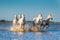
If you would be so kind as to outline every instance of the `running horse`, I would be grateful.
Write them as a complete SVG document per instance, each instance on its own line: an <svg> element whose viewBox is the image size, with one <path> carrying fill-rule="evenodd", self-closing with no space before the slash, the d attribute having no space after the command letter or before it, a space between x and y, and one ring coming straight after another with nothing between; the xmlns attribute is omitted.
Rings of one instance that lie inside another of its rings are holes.
<svg viewBox="0 0 60 40"><path fill-rule="evenodd" d="M17 15L14 15L13 26L17 26L18 22Z"/></svg>
<svg viewBox="0 0 60 40"><path fill-rule="evenodd" d="M19 26L22 27L24 26L25 22L25 17L22 13L20 16L19 14L20 19L18 21Z"/></svg>
<svg viewBox="0 0 60 40"><path fill-rule="evenodd" d="M38 16L34 18L33 19L33 26L35 27L31 28L32 31L36 32L41 28L37 26L40 25L41 22L43 17L42 18L42 14L38 14Z"/></svg>
<svg viewBox="0 0 60 40"><path fill-rule="evenodd" d="M23 25L24 27L25 22L24 24L25 18L23 14L19 15L19 17L20 17L18 21L16 14L14 20L13 21L13 25L15 26L11 27L11 31L20 32L24 32L25 31Z"/></svg>
<svg viewBox="0 0 60 40"><path fill-rule="evenodd" d="M43 20L41 24L42 30L46 30L49 26L49 22L51 18L51 21L53 19L51 14L49 14L46 19L47 20Z"/></svg>
<svg viewBox="0 0 60 40"><path fill-rule="evenodd" d="M42 14L38 14L38 16L34 18L33 19L33 25L35 26L39 24L42 20L43 16L42 18Z"/></svg>

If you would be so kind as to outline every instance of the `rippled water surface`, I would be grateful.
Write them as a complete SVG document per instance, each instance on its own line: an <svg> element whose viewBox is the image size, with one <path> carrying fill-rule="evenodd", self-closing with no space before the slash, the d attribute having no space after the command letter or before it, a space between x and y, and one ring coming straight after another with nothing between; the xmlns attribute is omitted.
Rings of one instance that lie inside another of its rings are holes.
<svg viewBox="0 0 60 40"><path fill-rule="evenodd" d="M50 28L48 29L44 32L26 32L24 33L12 32L9 30L4 30L0 29L0 40L60 40L60 24L50 24ZM0 28L6 29L4 28L10 28L12 25L12 23L0 23ZM27 25L29 25L29 26L33 24L28 23Z"/></svg>

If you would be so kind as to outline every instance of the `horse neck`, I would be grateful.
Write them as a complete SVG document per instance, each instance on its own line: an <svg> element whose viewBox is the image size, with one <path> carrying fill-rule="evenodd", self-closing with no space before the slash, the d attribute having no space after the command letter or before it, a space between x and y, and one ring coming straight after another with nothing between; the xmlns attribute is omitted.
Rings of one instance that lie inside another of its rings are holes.
<svg viewBox="0 0 60 40"><path fill-rule="evenodd" d="M48 21L51 19L49 18L50 19L45 19Z"/></svg>
<svg viewBox="0 0 60 40"><path fill-rule="evenodd" d="M37 17L37 21L38 20L41 18Z"/></svg>
<svg viewBox="0 0 60 40"><path fill-rule="evenodd" d="M36 20L38 23L40 20L40 18L38 16Z"/></svg>
<svg viewBox="0 0 60 40"><path fill-rule="evenodd" d="M23 17L19 19L23 21L25 18Z"/></svg>
<svg viewBox="0 0 60 40"><path fill-rule="evenodd" d="M42 18L42 16L39 16L38 19L41 20Z"/></svg>

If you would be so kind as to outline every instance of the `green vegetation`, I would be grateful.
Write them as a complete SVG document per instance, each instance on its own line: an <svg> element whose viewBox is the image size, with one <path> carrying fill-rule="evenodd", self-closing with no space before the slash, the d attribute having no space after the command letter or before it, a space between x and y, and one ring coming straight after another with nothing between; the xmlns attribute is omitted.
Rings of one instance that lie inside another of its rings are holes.
<svg viewBox="0 0 60 40"><path fill-rule="evenodd" d="M4 20L0 20L0 23L11 22L13 21L9 21L2 19Z"/></svg>

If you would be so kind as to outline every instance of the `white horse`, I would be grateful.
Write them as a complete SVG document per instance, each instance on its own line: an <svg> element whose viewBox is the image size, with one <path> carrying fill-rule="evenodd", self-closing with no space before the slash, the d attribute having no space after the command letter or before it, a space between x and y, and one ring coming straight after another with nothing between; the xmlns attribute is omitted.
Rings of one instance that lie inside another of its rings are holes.
<svg viewBox="0 0 60 40"><path fill-rule="evenodd" d="M31 28L31 31L36 32L40 30L40 24L42 20L43 19L42 14L37 14L39 15L35 18L33 18L33 26L35 26ZM38 27L38 25L39 25L39 26Z"/></svg>
<svg viewBox="0 0 60 40"><path fill-rule="evenodd" d="M41 21L43 17L42 18L42 14L40 14L35 18L33 18L34 25L38 25L40 21Z"/></svg>
<svg viewBox="0 0 60 40"><path fill-rule="evenodd" d="M20 19L18 21L19 26L22 27L23 27L23 26L25 23L25 17L22 13L20 16L19 14Z"/></svg>
<svg viewBox="0 0 60 40"><path fill-rule="evenodd" d="M43 20L41 24L42 27L43 25L43 30L47 30L45 29L49 27L49 22L51 18L52 20L52 16L53 15L49 14L46 19L47 20Z"/></svg>
<svg viewBox="0 0 60 40"><path fill-rule="evenodd" d="M16 15L14 15L13 26L17 26L18 20Z"/></svg>

